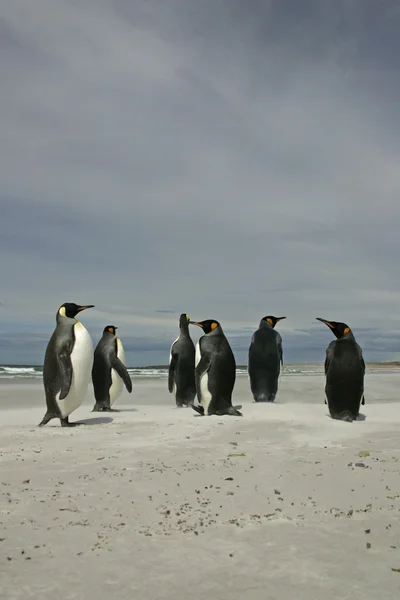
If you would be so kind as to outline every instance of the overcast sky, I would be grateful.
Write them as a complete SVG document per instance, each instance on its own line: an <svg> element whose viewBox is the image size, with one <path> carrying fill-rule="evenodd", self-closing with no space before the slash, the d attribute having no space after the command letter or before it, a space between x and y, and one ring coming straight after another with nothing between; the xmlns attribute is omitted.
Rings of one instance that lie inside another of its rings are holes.
<svg viewBox="0 0 400 600"><path fill-rule="evenodd" d="M41 363L58 307L65 301L96 305L80 316L97 343L104 325L116 324L127 351L128 364L166 363L182 311L195 319L218 318L232 343L238 362L245 362L251 334L266 313L288 318L280 324L286 362L322 361L332 334L315 316L349 323L369 360L400 359L400 57L400 9L397 0L34 0L0 0L0 207L0 363Z"/></svg>

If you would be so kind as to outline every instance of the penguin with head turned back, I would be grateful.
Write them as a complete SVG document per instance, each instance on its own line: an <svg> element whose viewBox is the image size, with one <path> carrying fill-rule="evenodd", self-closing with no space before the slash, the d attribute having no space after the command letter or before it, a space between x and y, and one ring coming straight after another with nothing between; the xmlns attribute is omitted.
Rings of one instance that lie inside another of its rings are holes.
<svg viewBox="0 0 400 600"><path fill-rule="evenodd" d="M56 327L50 339L46 350L43 369L43 380L45 391L47 411L39 426L45 426L52 418L59 418L63 427L72 427L78 423L69 423L69 415L81 405L87 392L93 360L93 346L91 338L85 327L74 317L80 312L86 309L94 307L94 305L81 306L74 303L64 303L58 310L56 318Z"/></svg>
<svg viewBox="0 0 400 600"><path fill-rule="evenodd" d="M283 364L282 338L278 332L274 329L278 321L287 318L283 317L265 316L261 321L258 330L253 334L248 355L248 370L250 381L250 385L253 396L255 402L274 402L277 393L280 369Z"/></svg>
<svg viewBox="0 0 400 600"><path fill-rule="evenodd" d="M174 393L177 407L188 406L192 405L196 394L195 377L195 347L189 333L189 315L185 314L181 314L179 319L180 335L171 345L168 378L168 388L170 393Z"/></svg>
<svg viewBox="0 0 400 600"><path fill-rule="evenodd" d="M202 328L205 335L199 338L196 347L195 364L196 362L195 375L197 396L201 406L191 405L200 415L227 415L242 416L238 409L242 406L232 407L232 394L236 377L236 363L232 350L219 322L215 320L205 320L200 322L190 321L190 323Z"/></svg>
<svg viewBox="0 0 400 600"><path fill-rule="evenodd" d="M117 412L112 406L122 393L124 384L129 394L132 392L132 382L125 364L125 355L123 346L121 340L116 334L117 327L109 325L104 328L102 337L96 347L94 354L94 359L92 371L92 380L94 389L94 393L96 402L92 411L99 412L104 411L113 412Z"/></svg>
<svg viewBox="0 0 400 600"><path fill-rule="evenodd" d="M364 387L365 365L361 349L348 325L344 323L317 318L331 329L337 339L332 341L327 348L324 368L326 379L325 391L326 399L331 417L340 420L350 422L354 421L359 413L360 403L364 405Z"/></svg>

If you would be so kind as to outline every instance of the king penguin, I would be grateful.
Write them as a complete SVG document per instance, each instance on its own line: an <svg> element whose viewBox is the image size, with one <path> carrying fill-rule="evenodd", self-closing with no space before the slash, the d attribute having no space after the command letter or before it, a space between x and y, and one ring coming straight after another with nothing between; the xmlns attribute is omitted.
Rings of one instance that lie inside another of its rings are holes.
<svg viewBox="0 0 400 600"><path fill-rule="evenodd" d="M205 335L199 338L196 346L195 365L195 375L197 396L200 402L199 406L192 404L193 409L202 415L226 415L243 416L239 411L241 406L233 407L231 400L236 377L236 364L234 356L228 341L219 322L215 320L205 320L200 322L190 321L190 323L203 329Z"/></svg>
<svg viewBox="0 0 400 600"><path fill-rule="evenodd" d="M96 346L92 371L92 380L94 389L94 393L96 402L92 411L99 412L103 411L116 412L112 406L122 393L124 384L129 394L132 392L132 382L125 364L125 355L123 345L120 339L116 334L117 327L109 325L104 328L102 337Z"/></svg>
<svg viewBox="0 0 400 600"><path fill-rule="evenodd" d="M189 406L193 404L196 395L195 376L195 347L189 333L189 325L190 317L186 314L181 314L179 319L180 335L171 345L169 366L168 383L168 388L170 393L174 393L177 407Z"/></svg>
<svg viewBox="0 0 400 600"><path fill-rule="evenodd" d="M45 426L52 418L59 418L62 427L72 427L78 423L69 423L69 415L81 405L87 392L93 360L93 346L91 338L85 327L74 317L80 312L86 309L94 307L94 305L79 306L74 303L64 303L59 309L56 316L56 327L50 339L46 349L43 370L43 380L46 399L47 411L39 426Z"/></svg>
<svg viewBox="0 0 400 600"><path fill-rule="evenodd" d="M326 379L325 393L330 415L334 419L350 422L356 419L359 413L360 403L364 405L364 387L365 365L361 349L348 325L344 323L317 318L331 329L337 339L332 341L327 348L324 368Z"/></svg>
<svg viewBox="0 0 400 600"><path fill-rule="evenodd" d="M274 402L277 393L281 364L283 367L283 362L282 339L280 334L274 329L278 321L287 318L283 317L265 316L260 322L258 330L253 334L248 354L248 372L250 380L250 385L253 396L255 402Z"/></svg>

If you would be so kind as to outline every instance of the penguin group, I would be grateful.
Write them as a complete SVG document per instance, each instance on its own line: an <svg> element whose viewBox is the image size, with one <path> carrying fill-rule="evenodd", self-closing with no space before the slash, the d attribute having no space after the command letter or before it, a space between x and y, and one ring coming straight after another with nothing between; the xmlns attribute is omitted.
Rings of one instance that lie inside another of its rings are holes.
<svg viewBox="0 0 400 600"><path fill-rule="evenodd" d="M180 318L180 335L171 347L168 381L170 393L174 393L177 407L191 405L194 410L201 415L225 415L242 416L241 406L232 406L232 395L236 378L236 364L233 352L219 321L212 319L201 321L191 321L188 315L182 314ZM325 393L331 418L349 422L354 421L359 414L360 404L365 404L364 387L365 365L361 348L356 341L353 333L348 324L317 318L331 329L337 339L331 342L327 348L324 367L326 380ZM248 354L248 373L254 402L274 402L278 391L278 384L283 364L283 352L282 337L275 328L277 323L286 318L267 315L261 319L259 327L252 336ZM195 349L188 330L189 323L199 327L203 330L204 335L199 338ZM198 399L198 404L193 403L196 394Z"/></svg>
<svg viewBox="0 0 400 600"><path fill-rule="evenodd" d="M81 311L94 307L94 305L78 305L74 303L64 303L57 311L55 329L46 348L43 370L43 379L47 410L39 426L45 426L51 419L58 418L62 427L72 427L78 424L69 422L69 417L72 412L81 406L86 395L90 379L92 376L95 400L93 411L115 411L112 406L121 394L124 384L128 392L132 393L132 382L126 367L123 344L116 334L117 327L109 325L104 328L102 336L94 352L92 340L86 328L75 318Z"/></svg>
<svg viewBox="0 0 400 600"><path fill-rule="evenodd" d="M79 424L69 422L69 415L83 404L91 378L93 385L95 403L92 411L116 411L113 406L125 387L128 392L132 393L132 382L126 366L123 344L117 334L115 325L107 325L94 351L90 334L76 316L82 311L95 306L64 303L57 311L55 329L46 348L43 370L43 380L47 410L39 426L45 426L51 419L58 418L62 427L71 427ZM168 372L168 389L175 399L176 407L191 407L200 416L223 415L242 416L241 406L232 406L232 396L236 379L236 363L234 354L220 322L215 319L192 321L187 313L181 313L179 320L180 335L171 345ZM354 421L359 414L360 405L365 403L364 394L365 365L361 349L348 325L344 323L317 318L331 329L336 338L328 346L324 363L326 404L333 419L350 422ZM259 326L252 336L248 352L248 372L253 399L255 403L274 402L277 396L279 379L283 365L283 348L282 337L275 328L278 322L286 318L267 315L261 319ZM190 336L189 325L200 327L203 333L195 346Z"/></svg>

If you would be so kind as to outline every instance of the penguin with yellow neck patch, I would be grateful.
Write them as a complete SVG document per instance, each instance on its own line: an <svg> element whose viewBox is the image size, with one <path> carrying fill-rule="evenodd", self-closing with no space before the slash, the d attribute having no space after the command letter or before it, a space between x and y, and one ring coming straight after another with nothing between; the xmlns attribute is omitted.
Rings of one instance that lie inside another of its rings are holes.
<svg viewBox="0 0 400 600"><path fill-rule="evenodd" d="M56 317L56 327L50 339L46 350L43 369L43 380L46 399L47 411L39 426L45 426L52 418L59 418L62 427L72 427L78 423L69 423L69 415L81 405L87 392L93 361L93 346L91 338L85 327L74 317L80 312L86 309L95 307L92 305L78 305L74 303L64 303L58 310Z"/></svg>
<svg viewBox="0 0 400 600"><path fill-rule="evenodd" d="M352 423L358 417L360 404L365 404L364 395L364 387L365 365L361 348L355 339L354 335L349 326L345 323L325 320L321 318L316 318L330 328L337 339L332 341L327 348L324 369L326 378L325 393L330 414L332 418Z"/></svg>
<svg viewBox="0 0 400 600"><path fill-rule="evenodd" d="M177 407L189 406L193 404L196 395L195 376L195 347L189 333L189 326L190 318L188 314L182 313L179 320L180 336L171 344L168 377L168 389L171 394L174 394Z"/></svg>
<svg viewBox="0 0 400 600"><path fill-rule="evenodd" d="M225 415L242 416L238 409L242 406L232 407L232 394L236 377L236 364L234 356L228 341L219 322L213 319L198 322L190 320L190 323L203 329L204 335L200 337L196 345L195 364L195 374L197 397L201 405L192 405L193 409L202 415Z"/></svg>
<svg viewBox="0 0 400 600"><path fill-rule="evenodd" d="M276 324L287 317L276 317L268 315L262 318L259 325L259 329L253 334L248 354L248 372L250 380L250 385L253 396L255 402L274 402L278 389L278 382L280 373L281 365L283 366L283 360L282 339L280 334L275 329Z"/></svg>
<svg viewBox="0 0 400 600"><path fill-rule="evenodd" d="M128 393L132 393L132 381L125 365L125 354L122 342L116 334L117 327L113 325L109 325L104 328L102 336L94 352L94 358L92 372L92 377L95 399L95 404L91 412L117 412L117 410L112 408L113 404L121 395L125 386Z"/></svg>

